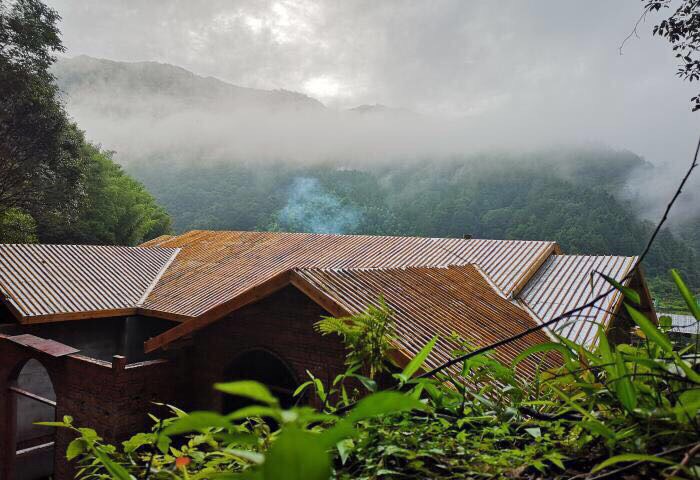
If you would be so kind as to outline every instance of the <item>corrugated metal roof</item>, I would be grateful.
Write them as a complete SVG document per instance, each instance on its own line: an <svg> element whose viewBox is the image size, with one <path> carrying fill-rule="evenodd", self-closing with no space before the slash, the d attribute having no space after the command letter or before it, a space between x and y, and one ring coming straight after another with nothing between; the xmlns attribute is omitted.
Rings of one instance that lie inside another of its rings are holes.
<svg viewBox="0 0 700 480"><path fill-rule="evenodd" d="M135 307L176 253L175 249L109 246L0 244L0 289L9 306L27 321L56 318L78 313L101 312L105 314Z"/></svg>
<svg viewBox="0 0 700 480"><path fill-rule="evenodd" d="M672 326L671 330L676 333L691 334L700 334L700 322L691 315L657 312L658 317L667 316L671 318Z"/></svg>
<svg viewBox="0 0 700 480"><path fill-rule="evenodd" d="M403 286L412 274L421 285L421 290L396 289L390 282L377 280L373 294L381 287L383 294L426 295L424 299L410 298L417 306L405 314L419 319L441 309L451 323L462 321L471 329L472 313L485 325L487 315L500 320L483 335L493 333L492 340L521 330L522 310L515 306L503 307L511 296L540 321L546 321L588 301L608 287L603 278L590 275L597 270L617 279L623 278L634 265L635 257L559 255L555 242L342 235L265 232L227 232L193 231L179 236L163 236L139 247L110 247L54 245L0 245L0 289L8 299L7 304L27 321L44 321L135 312L183 321L188 325L166 332L149 343L155 348L196 329L288 282L289 272L294 269L328 277L328 282L358 278L356 297L366 301L364 281L372 280L378 269L402 274L383 273L382 279L393 278ZM611 308L618 303L619 295L615 294L572 319L563 320L559 326L560 333L577 342L590 343L596 334L595 322L607 322ZM469 286L476 283L470 269L448 268L474 264L484 276L479 281L490 285L488 298L496 304L489 311L481 296L469 297L451 291L450 296L436 294L448 284ZM509 322L502 319L507 307L514 316ZM394 302L401 305L401 295L396 295Z"/></svg>
<svg viewBox="0 0 700 480"><path fill-rule="evenodd" d="M636 257L610 256L560 255L551 255L518 295L519 299L544 323L576 307L583 305L611 287L596 271L620 281L629 273L636 261ZM615 292L609 296L600 300L595 305L559 322L551 328L557 333L580 344L589 345L595 340L598 324L607 324L611 314L611 310L620 300L620 292Z"/></svg>
<svg viewBox="0 0 700 480"><path fill-rule="evenodd" d="M229 232L193 231L158 243L161 247L180 247L181 251L143 304L144 309L172 314L174 318L197 317L291 268L394 268L412 266L444 267L450 265L476 264L503 293L510 294L528 272L554 250L555 242L535 241L459 239L262 232Z"/></svg>
<svg viewBox="0 0 700 480"><path fill-rule="evenodd" d="M430 369L451 359L458 345L448 339L454 332L475 347L482 347L537 325L529 314L504 298L490 285L478 268L472 265L441 268L353 269L298 269L294 272L303 280L351 314L362 312L371 304L378 305L378 299L381 294L392 310L399 338L399 347L410 359L437 333L441 336L426 364ZM549 341L544 331L536 333L495 350L495 357L509 365L518 354L531 345ZM535 361L530 360L522 364L531 374L536 367Z"/></svg>

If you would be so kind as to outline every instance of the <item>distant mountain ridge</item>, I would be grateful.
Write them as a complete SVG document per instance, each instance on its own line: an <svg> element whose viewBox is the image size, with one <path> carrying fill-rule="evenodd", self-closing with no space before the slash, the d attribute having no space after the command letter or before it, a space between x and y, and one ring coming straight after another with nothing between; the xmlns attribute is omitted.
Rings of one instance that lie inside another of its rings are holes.
<svg viewBox="0 0 700 480"><path fill-rule="evenodd" d="M142 62L122 62L83 56L59 59L53 68L59 86L72 102L82 103L103 95L108 98L138 97L144 95L177 99L178 104L212 103L229 108L278 108L321 109L325 108L321 102L302 93L285 90L266 90L237 86L215 78L199 76L183 68L169 64L148 61Z"/></svg>

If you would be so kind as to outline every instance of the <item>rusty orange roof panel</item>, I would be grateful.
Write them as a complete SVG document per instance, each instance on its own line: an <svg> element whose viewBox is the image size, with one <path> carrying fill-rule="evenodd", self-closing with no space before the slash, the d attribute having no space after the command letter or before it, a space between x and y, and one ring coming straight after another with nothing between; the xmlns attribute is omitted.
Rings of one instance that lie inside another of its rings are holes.
<svg viewBox="0 0 700 480"><path fill-rule="evenodd" d="M143 304L145 310L170 314L172 318L197 317L291 268L397 268L409 266L445 267L449 265L477 264L505 295L512 293L525 274L544 260L555 248L555 242L536 241L461 239L263 232L232 232L192 231L185 234L158 242L159 247L179 248L180 252Z"/></svg>
<svg viewBox="0 0 700 480"><path fill-rule="evenodd" d="M449 338L454 333L474 347L482 347L537 325L536 321L525 311L508 300L495 290L475 265L445 267L412 267L387 269L297 269L293 272L303 281L350 314L362 312L370 305L378 305L379 295L383 297L392 311L399 339L397 347L408 359L413 358L428 341L437 333L440 337L426 364L431 369L453 358L453 353L460 346ZM549 337L541 331L497 349L494 356L503 363L509 365L521 351L533 345L549 341ZM533 373L536 366L534 359L522 363L523 368Z"/></svg>

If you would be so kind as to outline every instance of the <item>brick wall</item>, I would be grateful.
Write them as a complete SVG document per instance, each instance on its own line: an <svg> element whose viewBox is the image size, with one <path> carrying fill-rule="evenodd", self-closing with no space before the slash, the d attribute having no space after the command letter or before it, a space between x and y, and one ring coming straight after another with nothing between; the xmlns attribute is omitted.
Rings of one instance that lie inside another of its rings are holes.
<svg viewBox="0 0 700 480"><path fill-rule="evenodd" d="M192 356L196 397L195 408L222 409L222 396L212 392L211 385L216 382L226 380L225 371L238 354L253 349L260 348L270 351L280 358L294 371L297 381L302 382L308 379L306 369L327 383L331 382L336 375L344 371L345 350L337 336L322 336L314 331L313 324L328 313L295 288L290 286L258 302L247 306L218 321L195 335Z"/></svg>
<svg viewBox="0 0 700 480"><path fill-rule="evenodd" d="M156 407L150 402L188 403L187 394L188 390L179 384L184 380L178 370L178 362L155 361L126 366L91 359L77 355L73 355L56 358L15 344L0 337L0 441L0 464L4 479L9 471L11 454L14 450L14 426L10 409L12 396L8 388L25 362L31 358L38 360L48 372L53 384L57 400L56 415L59 420L65 415L72 416L76 425L93 427L107 442L120 442L135 432L151 428L147 412L156 412ZM70 432L58 429L56 437L54 478L58 480L72 478L72 470L65 459L65 450L71 438Z"/></svg>
<svg viewBox="0 0 700 480"><path fill-rule="evenodd" d="M145 431L152 426L147 413L163 414L151 402L155 401L173 404L183 409L200 408L220 409L223 397L212 390L211 384L226 379L224 372L238 354L255 349L264 349L275 354L294 372L297 382L305 381L307 369L327 383L344 370L345 349L339 339L333 336L324 337L314 331L313 324L328 313L293 287L287 287L267 298L239 310L197 333L189 346L168 352L168 361L159 360L127 365L116 361L112 363L93 359L78 354L56 358L18 345L0 337L0 452L13 452L13 426L8 423L9 386L27 360L34 357L46 368L52 380L57 399L57 418L72 416L76 425L93 427L109 443L119 442L139 431ZM64 453L71 436L69 432L59 430L56 437L55 478L59 480L72 478L72 469L65 460ZM0 461L7 467L7 458L0 453Z"/></svg>

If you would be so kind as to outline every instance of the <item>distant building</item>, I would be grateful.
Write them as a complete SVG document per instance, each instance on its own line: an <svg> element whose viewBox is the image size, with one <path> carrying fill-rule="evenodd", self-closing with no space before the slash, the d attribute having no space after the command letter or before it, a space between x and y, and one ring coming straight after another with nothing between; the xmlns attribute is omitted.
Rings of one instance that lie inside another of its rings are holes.
<svg viewBox="0 0 700 480"><path fill-rule="evenodd" d="M686 343L695 343L700 333L700 322L691 315L673 313L657 312L658 317L668 316L671 320L671 328L669 333L674 340Z"/></svg>
<svg viewBox="0 0 700 480"><path fill-rule="evenodd" d="M64 457L69 434L31 425L34 421L72 415L76 424L94 426L107 441L119 441L148 426L147 412L153 409L152 401L171 402L183 408L231 409L232 405L211 389L212 382L241 378L264 381L285 403L308 370L325 381L344 371L344 348L338 338L318 335L312 326L323 315L341 316L361 312L382 294L393 311L400 339L395 346L395 361L405 363L438 332L441 339L426 362L429 369L449 359L455 346L448 338L454 332L479 347L536 326L588 301L610 288L596 271L622 281L642 294L644 309L655 319L641 270L633 271L635 257L563 255L555 242L239 232L194 231L178 236L163 236L137 247L59 245L0 245L0 460L4 478L38 478L52 473L58 479L69 478L72 472ZM556 332L584 345L595 341L598 324L603 324L616 341L626 341L630 328L617 291L557 325ZM543 330L495 350L495 357L508 364L526 347L553 339L551 330ZM517 373L528 377L535 369L534 359L522 363Z"/></svg>

